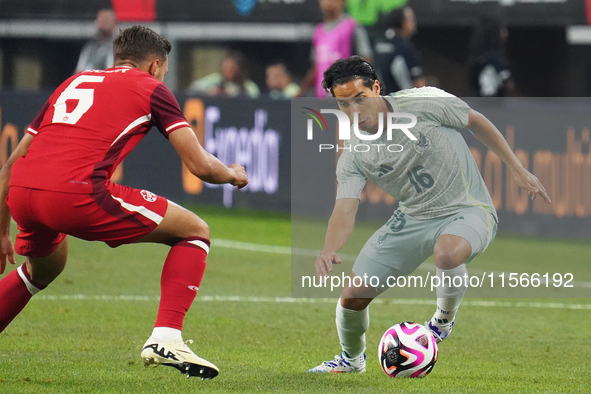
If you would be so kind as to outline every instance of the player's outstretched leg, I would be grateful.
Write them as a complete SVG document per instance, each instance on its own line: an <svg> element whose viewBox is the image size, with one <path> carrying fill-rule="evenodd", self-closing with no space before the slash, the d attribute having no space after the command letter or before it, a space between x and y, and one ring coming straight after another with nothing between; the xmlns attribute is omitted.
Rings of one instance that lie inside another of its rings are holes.
<svg viewBox="0 0 591 394"><path fill-rule="evenodd" d="M432 333L437 341L440 342L451 334L456 314L463 297L466 290L465 281L465 275L467 278L467 270L464 263L471 253L471 246L466 240L458 236L448 234L444 234L438 240L434 248L435 262L437 267L436 272L437 277L439 277L441 285L436 289L437 295L437 309L430 321L426 322L425 325Z"/></svg>
<svg viewBox="0 0 591 394"><path fill-rule="evenodd" d="M48 286L63 270L66 264L68 247L67 239L64 239L55 250L49 255L45 257L33 258L28 258L28 261L4 277L0 282L0 322L0 332L2 332L9 324L22 310L33 296Z"/></svg>
<svg viewBox="0 0 591 394"><path fill-rule="evenodd" d="M219 370L215 365L193 353L182 339L182 331L184 318L198 291L206 266L206 258L209 251L209 230L206 224L193 213L170 202L163 221L154 231L147 236L142 238L139 242L158 242L173 245L165 261L161 278L161 298L156 322L151 336L142 349L141 356L146 366L151 365L164 365L176 368L188 377L195 376L204 379L211 379L218 375Z"/></svg>
<svg viewBox="0 0 591 394"><path fill-rule="evenodd" d="M370 320L369 315L369 304L373 298L371 298L376 291L368 292L366 288L348 288L344 289L341 298L338 300L336 308L336 322L337 330L342 349L342 353L334 357L333 360L326 361L308 371L315 373L363 373L366 369L366 356L364 352L366 345L365 333L369 327ZM367 298L353 298L355 297L369 297Z"/></svg>

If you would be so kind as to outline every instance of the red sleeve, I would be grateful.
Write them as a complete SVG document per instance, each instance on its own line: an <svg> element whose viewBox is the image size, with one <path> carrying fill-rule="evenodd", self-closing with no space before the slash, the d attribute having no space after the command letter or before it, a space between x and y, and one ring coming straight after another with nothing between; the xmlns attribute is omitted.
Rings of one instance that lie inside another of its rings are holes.
<svg viewBox="0 0 591 394"><path fill-rule="evenodd" d="M160 83L152 93L150 100L150 109L152 116L152 120L154 124L167 139L170 133L175 130L182 127L190 127L189 123L186 120L174 96L166 86L164 83Z"/></svg>
<svg viewBox="0 0 591 394"><path fill-rule="evenodd" d="M50 104L48 100L44 105L28 128L26 132L34 136L38 134L39 128L41 124L46 111L49 107Z"/></svg>

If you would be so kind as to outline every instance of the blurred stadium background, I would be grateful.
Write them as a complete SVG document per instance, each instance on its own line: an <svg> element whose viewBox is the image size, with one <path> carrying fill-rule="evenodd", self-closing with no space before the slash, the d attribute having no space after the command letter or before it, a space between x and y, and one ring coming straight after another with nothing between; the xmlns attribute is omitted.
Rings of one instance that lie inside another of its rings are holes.
<svg viewBox="0 0 591 394"><path fill-rule="evenodd" d="M53 89L74 71L81 47L94 33L93 20L100 9L113 8L121 24L145 22L173 42L170 73L166 82L173 90L186 89L193 80L217 70L225 51L235 49L242 51L247 56L251 78L260 86L264 87L264 70L267 63L276 58L284 59L299 83L309 67L310 40L314 26L323 20L316 0L237 0L201 1L179 0L172 1L152 0L0 0L0 84L1 88ZM588 24L585 0L504 0L492 1L422 0L407 2L415 11L419 29L413 40L422 54L425 74L435 76L443 89L461 96L468 95L466 68L469 40L479 16L494 13L502 16L508 28L507 56L514 73L518 96L587 96L591 91L590 69L591 65L591 29ZM374 40L384 29L382 17L392 9L407 4L406 0L346 0L347 12L368 30Z"/></svg>

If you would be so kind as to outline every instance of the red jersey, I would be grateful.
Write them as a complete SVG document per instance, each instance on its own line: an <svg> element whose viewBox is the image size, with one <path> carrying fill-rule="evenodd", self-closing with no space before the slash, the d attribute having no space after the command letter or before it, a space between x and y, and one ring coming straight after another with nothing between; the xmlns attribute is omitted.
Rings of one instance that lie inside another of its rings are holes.
<svg viewBox="0 0 591 394"><path fill-rule="evenodd" d="M26 132L35 136L25 157L19 158L13 167L9 185L52 191L86 194L96 192L111 176L116 167L155 125L166 138L175 129L189 126L181 111L175 98L166 85L142 70L126 67L117 67L102 71L92 70L83 72L68 79L52 94Z"/></svg>

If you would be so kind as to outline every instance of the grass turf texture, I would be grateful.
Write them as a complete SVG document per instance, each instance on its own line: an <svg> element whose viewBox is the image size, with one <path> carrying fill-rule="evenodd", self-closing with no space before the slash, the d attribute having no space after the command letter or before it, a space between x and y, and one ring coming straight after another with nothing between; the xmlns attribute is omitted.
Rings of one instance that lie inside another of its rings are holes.
<svg viewBox="0 0 591 394"><path fill-rule="evenodd" d="M102 244L70 239L70 257L67 269L48 289L32 300L21 314L0 336L0 393L225 393L229 392L330 393L574 393L591 392L589 309L575 309L515 307L517 301L572 304L591 304L589 299L494 300L509 303L514 306L479 307L466 304L461 308L453 334L441 344L439 359L431 375L424 379L388 379L381 370L377 358L377 345L382 333L390 326L402 320L423 321L432 315L434 305L406 305L385 299L371 307L371 326L368 332L368 372L361 375L316 375L303 372L340 352L334 322L334 300L312 303L270 302L269 297L289 297L290 275L290 256L222 248L212 248L202 286L185 323L184 338L195 339L194 350L220 367L221 374L212 381L188 380L172 367L144 368L138 352L152 330L158 304L159 276L168 247L156 245L130 245L113 250ZM272 245L290 246L290 223L287 215L224 210L208 207L196 207L196 212L210 224L212 237ZM554 263L557 253L564 251L575 264L589 259L591 247L580 243L499 236L487 253L480 257L479 269L508 258L530 265ZM211 300L212 296L265 297L262 302ZM377 227L359 225L353 244L373 231ZM323 236L325 221L312 224L309 234ZM82 299L64 299L71 295L83 295ZM143 297L135 299L120 299L122 295Z"/></svg>

